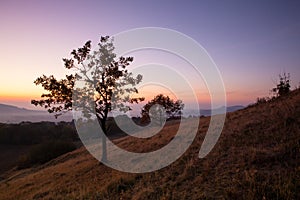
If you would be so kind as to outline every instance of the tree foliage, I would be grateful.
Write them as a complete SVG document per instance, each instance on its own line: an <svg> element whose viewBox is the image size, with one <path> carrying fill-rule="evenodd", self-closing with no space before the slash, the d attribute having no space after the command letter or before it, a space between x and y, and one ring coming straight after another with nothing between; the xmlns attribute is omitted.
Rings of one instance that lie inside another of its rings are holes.
<svg viewBox="0 0 300 200"><path fill-rule="evenodd" d="M143 106L141 113L142 115L143 121L148 121L151 119L155 120L161 125L163 120L180 117L181 116L184 105L181 100L177 100L175 101L168 96L162 95L164 94L160 94L156 96L153 99Z"/></svg>
<svg viewBox="0 0 300 200"><path fill-rule="evenodd" d="M65 68L76 72L70 75L66 75L65 79L58 80L52 75L48 77L44 75L36 79L35 84L40 85L49 93L41 94L42 99L38 100L32 100L31 103L37 106L38 105L48 109L48 112L55 112L58 116L72 109L72 104L81 105L87 108L84 112L84 117L89 117L95 108L97 118L104 132L107 133L106 121L109 113L112 109L117 109L125 112L131 109L129 105L131 103L137 103L144 100L144 98L130 98L132 93L138 93L136 85L140 83L142 79L142 75L138 75L134 78L132 73L127 70L127 67L133 62L133 57L119 57L118 59L114 51L113 40L106 36L100 38L97 50L91 51L91 41L87 41L83 47L71 52L71 58L64 58L63 60ZM84 81L84 86L78 89L74 87L75 81ZM92 98L92 105L86 105L91 101L87 101ZM74 99L74 91L76 95L76 99ZM105 146L105 141L102 145Z"/></svg>

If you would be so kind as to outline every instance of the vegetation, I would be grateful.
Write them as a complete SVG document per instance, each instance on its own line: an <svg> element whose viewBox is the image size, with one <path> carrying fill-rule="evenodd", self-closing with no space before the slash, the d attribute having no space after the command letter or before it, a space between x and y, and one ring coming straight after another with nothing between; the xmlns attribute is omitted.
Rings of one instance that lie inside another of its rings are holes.
<svg viewBox="0 0 300 200"><path fill-rule="evenodd" d="M101 164L88 153L85 148L81 148L44 165L38 168L13 172L0 183L0 199L132 199L250 199L284 199L289 200L300 199L300 170L299 166L300 156L300 88L286 95L263 104L255 105L226 115L226 120L224 128L218 142L211 152L203 159L198 159L198 153L209 125L210 117L201 118L196 138L185 154L172 164L158 171L142 174L130 174L116 171ZM141 142L136 142L139 138L127 137L113 141L118 146L133 152L151 152L168 144L178 129L178 123L170 123L163 127L162 132ZM184 121L180 126L188 131L192 119Z"/></svg>
<svg viewBox="0 0 300 200"><path fill-rule="evenodd" d="M0 144L11 145L32 145L41 143L52 140L76 141L79 140L74 124L69 122L61 122L57 124L53 122L41 122L35 123L27 122L23 122L18 124L0 124Z"/></svg>
<svg viewBox="0 0 300 200"><path fill-rule="evenodd" d="M74 150L76 149L76 147L74 143L66 141L48 141L50 142L46 142L33 146L28 153L20 157L18 164L18 169L26 168L30 167L34 165L41 164L45 163L61 155Z"/></svg>
<svg viewBox="0 0 300 200"><path fill-rule="evenodd" d="M276 96L282 96L288 94L290 91L290 74L283 73L283 75L280 74L279 77L279 82L276 87L271 90L275 93Z"/></svg>
<svg viewBox="0 0 300 200"><path fill-rule="evenodd" d="M30 167L33 165L41 164L50 160L66 152L73 150L74 144L78 147L80 146L80 141L76 132L75 125L71 122L61 122L57 123L51 122L41 122L35 123L27 122L23 122L18 124L0 124L0 157L2 161L0 165L0 174L17 166L20 168Z"/></svg>
<svg viewBox="0 0 300 200"><path fill-rule="evenodd" d="M89 118L94 109L96 110L96 116L105 135L107 132L106 122L110 111L114 109L118 109L125 112L131 109L130 108L127 103L137 103L144 100L144 98L130 98L130 94L139 92L138 91L135 86L141 82L142 78L140 74L135 77L126 69L133 60L133 57L119 57L117 60L112 40L107 36L105 37L101 37L97 50L91 52L91 41L87 41L83 47L71 52L72 58L68 59L64 57L63 61L66 69L77 70L76 74L66 75L66 79L58 80L52 76L48 77L44 75L36 79L35 84L40 85L50 93L42 94L42 100L32 100L32 104L41 106L45 108L50 112L56 112L58 116L65 112L71 110L75 100L77 105L83 106L86 110L83 111L84 117ZM106 137L102 136L102 146L103 148L102 159L106 161ZM74 88L75 80L84 81L85 85L83 88ZM74 95L74 91L77 99L73 99Z"/></svg>
<svg viewBox="0 0 300 200"><path fill-rule="evenodd" d="M272 88L271 92L273 93L273 96L269 97L258 97L256 103L257 104L266 103L266 102L274 100L277 97L286 95L291 91L290 88L290 74L283 73L282 76L280 73L279 76L279 83L277 83L276 87Z"/></svg>
<svg viewBox="0 0 300 200"><path fill-rule="evenodd" d="M181 100L177 100L175 101L168 96L162 95L164 94L160 94L156 96L150 101L145 105L143 107L141 113L143 122L149 122L151 118L152 119L159 124L162 125L162 122L168 119L175 118L177 118L181 116L184 105Z"/></svg>

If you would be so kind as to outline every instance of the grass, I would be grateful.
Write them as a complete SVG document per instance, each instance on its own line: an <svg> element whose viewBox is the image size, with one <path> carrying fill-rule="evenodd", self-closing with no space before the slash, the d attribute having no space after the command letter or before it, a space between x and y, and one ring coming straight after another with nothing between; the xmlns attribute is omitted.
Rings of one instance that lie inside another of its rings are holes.
<svg viewBox="0 0 300 200"><path fill-rule="evenodd" d="M47 199L300 199L300 162L299 158L300 152L300 89L285 97L281 97L266 103L255 105L227 115L224 129L220 138L213 150L203 159L198 159L198 153L210 121L209 117L201 118L197 135L193 143L183 156L169 166L154 172L142 174L130 174L116 171L105 166L93 158L83 147L63 155L40 166L22 170L12 171L10 175L0 182L0 199L32 199L36 198ZM149 139L143 141L128 137L115 140L115 144L130 151L145 152L158 149L168 143L178 128L178 124L172 124L167 126L158 134ZM186 121L184 125L189 128L190 121Z"/></svg>

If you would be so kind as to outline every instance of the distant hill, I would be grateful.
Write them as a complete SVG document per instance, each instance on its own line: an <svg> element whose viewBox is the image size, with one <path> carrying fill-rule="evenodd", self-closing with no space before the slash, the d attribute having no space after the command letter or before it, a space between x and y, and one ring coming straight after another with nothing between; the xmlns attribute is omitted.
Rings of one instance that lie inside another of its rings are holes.
<svg viewBox="0 0 300 200"><path fill-rule="evenodd" d="M33 111L33 110L29 110L24 108L20 108L15 106L3 104L0 103L0 113L20 113L33 112ZM38 113L43 112L45 111L43 111L34 111L34 112L40 112Z"/></svg>
<svg viewBox="0 0 300 200"><path fill-rule="evenodd" d="M224 128L218 142L209 154L203 159L198 159L198 153L209 125L210 117L201 118L196 138L190 147L177 161L162 169L154 172L142 174L131 174L117 171L105 166L91 156L84 147L61 156L43 165L24 170L14 170L1 178L0 185L0 199L118 199L234 199L300 199L300 125L300 91L299 89L286 96L280 97L268 102L249 106L243 109L227 114ZM179 123L172 123L163 128L160 133L150 138L141 140L134 137L125 137L113 141L120 147L132 152L149 152L159 149L169 143L178 129ZM183 125L188 132L192 118L185 121Z"/></svg>
<svg viewBox="0 0 300 200"><path fill-rule="evenodd" d="M200 113L196 110L191 109L187 109L183 111L183 113L185 117L192 116L202 116L200 115L206 116L210 116L212 112L212 110L210 109L200 109ZM245 107L241 105L237 105L235 106L228 106L226 109L226 111L227 113L232 112L245 108ZM222 107L214 109L215 113L218 114L223 114L224 107Z"/></svg>
<svg viewBox="0 0 300 200"><path fill-rule="evenodd" d="M11 105L1 104L0 102L0 123L19 123L23 121L35 122L48 121L52 122L67 121L67 122L72 121L72 113L68 113L61 116L56 119L53 114L49 114L47 111L43 110L31 110L23 108L21 108ZM210 116L211 114L211 110L209 109L201 109L200 112L190 109L184 111L184 116L187 117L191 115L192 116L201 116L199 115ZM227 112L232 112L244 108L244 106L229 106L231 107L227 107ZM221 110L224 110L220 108L215 110L217 114L221 114Z"/></svg>
<svg viewBox="0 0 300 200"><path fill-rule="evenodd" d="M57 120L54 116L54 114L51 114L46 111L32 110L21 108L15 106L3 104L0 104L0 122L3 123L19 123L23 121L37 122L46 121L54 122L65 121L71 121L72 119L72 114L70 113L60 116Z"/></svg>

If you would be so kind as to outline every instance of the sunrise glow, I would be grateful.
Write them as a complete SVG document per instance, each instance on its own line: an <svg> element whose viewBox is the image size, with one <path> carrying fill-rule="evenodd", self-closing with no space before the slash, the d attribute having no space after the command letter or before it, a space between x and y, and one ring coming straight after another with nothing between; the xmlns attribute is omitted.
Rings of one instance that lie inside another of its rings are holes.
<svg viewBox="0 0 300 200"><path fill-rule="evenodd" d="M212 4L190 3L184 5L168 3L151 4L152 9L142 11L138 8L150 6L147 2L128 5L123 5L127 9L117 9L112 16L109 8L116 8L115 3L111 2L104 5L99 2L95 5L85 4L81 2L75 2L71 4L66 2L35 2L31 5L22 1L16 4L7 1L1 3L0 10L1 15L0 60L0 102L28 108L32 108L29 100L37 98L44 92L40 86L36 86L33 82L39 76L52 74L61 79L70 72L63 67L62 58L70 56L71 50L80 47L88 40L92 40L94 47L101 35L113 35L134 28L153 26L172 29L183 33L192 38L205 48L216 64L222 76L226 90L228 105L247 105L255 101L256 97L266 96L278 78L278 74L285 72L291 73L292 86L296 86L300 80L299 65L299 42L298 35L293 33L299 31L299 26L294 25L300 14L291 11L287 16L279 13L275 2L273 11L268 10L268 4L256 7L248 4L236 3L231 12L225 12L222 8L228 6L221 2L217 5ZM163 63L180 71L185 69L187 78L191 81L195 90L199 105L208 107L210 103L210 97L202 78L193 77L183 62L174 61ZM167 54L160 57L153 53L150 57L135 52L135 63L159 62L163 59L170 60ZM148 99L159 93L167 93L171 95L171 91L165 91L161 88L146 87L139 92ZM247 13L250 9L243 11L249 6L256 10L257 15L250 17ZM214 7L215 13L208 12L207 7ZM186 97L186 102L192 101L190 97ZM158 10L155 15L149 10ZM181 13L178 17L176 13Z"/></svg>

